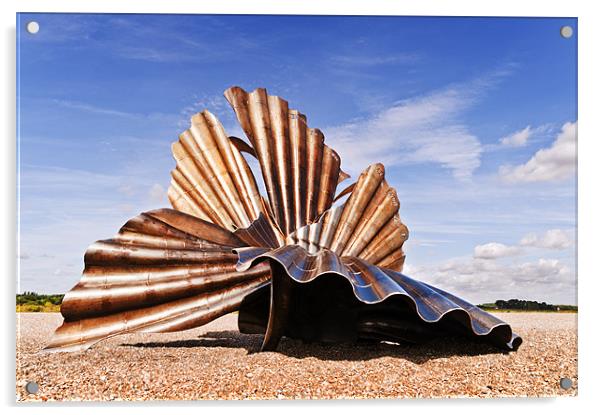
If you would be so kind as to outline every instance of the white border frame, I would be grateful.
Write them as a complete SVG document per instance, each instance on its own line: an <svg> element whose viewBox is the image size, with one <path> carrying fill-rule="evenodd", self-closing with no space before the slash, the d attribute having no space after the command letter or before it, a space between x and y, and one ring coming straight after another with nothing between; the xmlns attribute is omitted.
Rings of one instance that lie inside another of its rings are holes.
<svg viewBox="0 0 602 415"><path fill-rule="evenodd" d="M302 2L285 2L274 0L199 2L180 0L148 0L138 3L127 3L122 0L90 0L79 2L64 0L45 1L39 0L0 1L3 35L1 62L3 98L0 102L3 131L2 143L3 237L0 248L1 262L5 271L2 275L5 312L3 318L3 373L0 393L9 411L38 411L66 414L80 412L82 404L61 406L46 404L43 408L14 403L15 357L14 289L16 278L16 214L15 41L16 12L69 12L279 14L390 15L494 16L521 16L578 17L579 43L578 97L579 109L579 176L578 199L579 231L578 235L579 303L579 392L578 398L452 400L368 401L274 402L181 403L117 404L118 408L137 413L163 413L167 406L178 406L177 411L196 412L205 410L265 412L270 410L295 414L312 410L308 406L324 409L351 411L379 410L460 413L475 411L492 414L538 410L548 413L571 413L588 412L589 406L599 402L602 391L598 390L601 374L599 351L601 336L596 328L600 311L599 302L601 274L598 265L598 231L602 229L602 209L600 185L601 170L599 162L601 134L600 76L602 69L599 44L602 37L602 20L595 1L560 1L530 2L523 0L507 0L494 2L472 0L436 1L371 0L367 1L306 0ZM85 410L94 412L108 409L109 405L87 404ZM371 409L376 403L380 408Z"/></svg>

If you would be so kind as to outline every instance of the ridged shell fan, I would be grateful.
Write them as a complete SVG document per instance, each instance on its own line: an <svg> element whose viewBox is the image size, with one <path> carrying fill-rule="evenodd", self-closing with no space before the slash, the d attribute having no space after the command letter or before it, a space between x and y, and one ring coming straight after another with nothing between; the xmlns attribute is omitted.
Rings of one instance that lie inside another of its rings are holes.
<svg viewBox="0 0 602 415"><path fill-rule="evenodd" d="M509 325L452 294L401 274L405 257L402 248L409 234L399 215L400 202L395 190L386 182L384 165L378 163L365 169L354 183L337 193L337 186L350 176L341 170L340 156L326 144L321 130L309 127L306 115L289 108L288 102L260 88L249 93L237 86L224 92L249 142L228 135L219 120L207 110L192 116L191 125L171 147L176 162L167 196L173 208L145 212L127 222L112 239L95 242L85 253L83 278L65 296L60 310L65 320L44 350L51 351L83 350L106 338L132 332L170 332L198 327L236 310L241 332L263 334L262 350L275 350L283 336L309 341L330 342L385 341L417 343L439 336L459 335L486 341L505 350L516 350L522 342ZM262 177L258 182L246 158L257 158ZM266 197L262 196L259 184L263 183Z"/></svg>

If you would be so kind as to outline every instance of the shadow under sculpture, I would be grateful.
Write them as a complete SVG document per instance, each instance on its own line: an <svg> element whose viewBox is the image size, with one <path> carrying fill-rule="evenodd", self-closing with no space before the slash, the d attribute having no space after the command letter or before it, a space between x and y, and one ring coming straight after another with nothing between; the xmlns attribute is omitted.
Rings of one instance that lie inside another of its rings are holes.
<svg viewBox="0 0 602 415"><path fill-rule="evenodd" d="M505 322L454 295L401 274L405 257L402 247L409 234L398 213L400 204L395 190L388 185L383 164L371 165L355 181L337 194L338 183L350 177L340 169L340 157L326 144L320 130L307 127L306 116L288 107L288 102L260 88L250 93L233 86L224 93L249 141L227 135L219 120L207 110L192 116L191 125L171 147L176 162L167 196L173 208L145 212L127 222L114 238L96 242L85 251L85 268L80 282L65 295L61 309L64 321L44 350L53 351L83 350L106 338L132 332L170 332L196 328L232 311L238 311L240 332L265 334L261 350L275 350L282 336L320 342L352 342L364 340L419 343L437 336L460 335L490 343L504 350L516 350L522 341ZM244 153L258 161L267 198L262 196Z"/></svg>

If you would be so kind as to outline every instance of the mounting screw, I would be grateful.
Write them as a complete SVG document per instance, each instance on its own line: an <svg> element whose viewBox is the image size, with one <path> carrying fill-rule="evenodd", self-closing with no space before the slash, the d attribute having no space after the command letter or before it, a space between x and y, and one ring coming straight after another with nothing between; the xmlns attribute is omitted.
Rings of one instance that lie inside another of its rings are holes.
<svg viewBox="0 0 602 415"><path fill-rule="evenodd" d="M39 391L39 387L37 383L32 381L28 381L25 386L25 390L30 394L35 394Z"/></svg>
<svg viewBox="0 0 602 415"><path fill-rule="evenodd" d="M573 383L571 379L567 378L561 378L560 381L560 387L563 389L567 390L571 388Z"/></svg>
<svg viewBox="0 0 602 415"><path fill-rule="evenodd" d="M573 33L573 30L571 26L562 26L560 32L561 36L567 39L572 37Z"/></svg>
<svg viewBox="0 0 602 415"><path fill-rule="evenodd" d="M40 28L39 23L35 21L31 21L27 23L26 28L27 32L31 34L37 34Z"/></svg>

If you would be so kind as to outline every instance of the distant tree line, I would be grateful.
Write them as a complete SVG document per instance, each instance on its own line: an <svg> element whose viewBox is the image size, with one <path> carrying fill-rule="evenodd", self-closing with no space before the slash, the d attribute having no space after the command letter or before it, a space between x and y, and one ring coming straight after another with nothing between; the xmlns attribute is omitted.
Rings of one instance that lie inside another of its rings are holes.
<svg viewBox="0 0 602 415"><path fill-rule="evenodd" d="M35 292L27 291L22 294L16 294L16 309L20 312L58 312L64 296L64 294L52 294L48 295L42 294L38 294Z"/></svg>
<svg viewBox="0 0 602 415"><path fill-rule="evenodd" d="M56 305L60 305L65 294L53 294L47 295L29 291L26 291L22 294L16 294L16 302L18 305L27 304L36 304L43 305L47 302Z"/></svg>
<svg viewBox="0 0 602 415"><path fill-rule="evenodd" d="M500 309L506 309L529 310L556 310L556 306L542 302L515 299L511 299L507 301L503 300L497 300L495 303L496 307Z"/></svg>
<svg viewBox="0 0 602 415"><path fill-rule="evenodd" d="M39 294L35 292L26 291L22 294L17 294L16 299L17 311L32 312L58 312L64 296L64 294ZM527 300L512 299L508 300L498 300L493 303L480 304L479 307L491 310L514 310L537 311L577 311L577 306L548 304L545 302L540 302Z"/></svg>
<svg viewBox="0 0 602 415"><path fill-rule="evenodd" d="M479 305L479 307L487 309L497 309L535 311L577 311L577 306L567 305L560 305L548 304L545 302L540 302L527 300L513 299L508 300L498 300L494 303L490 303Z"/></svg>

